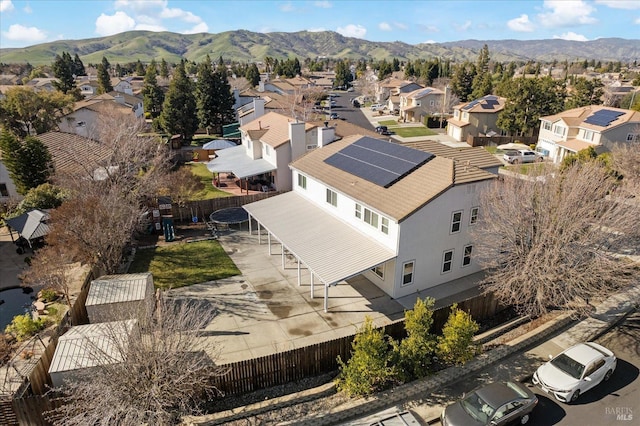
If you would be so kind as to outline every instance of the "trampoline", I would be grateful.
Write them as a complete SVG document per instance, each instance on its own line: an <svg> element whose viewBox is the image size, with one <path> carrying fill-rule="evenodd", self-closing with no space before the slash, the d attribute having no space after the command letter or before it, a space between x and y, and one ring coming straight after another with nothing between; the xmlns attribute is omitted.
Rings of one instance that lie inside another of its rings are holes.
<svg viewBox="0 0 640 426"><path fill-rule="evenodd" d="M215 211L210 216L210 221L217 225L227 225L240 224L248 221L248 214L246 210L242 207L234 207L230 208L227 208Z"/></svg>

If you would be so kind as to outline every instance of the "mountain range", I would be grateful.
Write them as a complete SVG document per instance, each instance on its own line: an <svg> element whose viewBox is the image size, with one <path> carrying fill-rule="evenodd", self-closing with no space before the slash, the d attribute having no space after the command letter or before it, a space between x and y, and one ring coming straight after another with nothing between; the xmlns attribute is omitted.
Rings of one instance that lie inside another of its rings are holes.
<svg viewBox="0 0 640 426"><path fill-rule="evenodd" d="M397 58L402 60L428 59L437 57L454 61L475 60L484 43L488 45L491 58L497 61L565 61L575 61L590 60L631 62L640 59L640 39L606 38L583 42L557 39L539 40L469 40L441 43L425 43L413 45L402 42L375 42L344 36L332 31L310 32L306 31L287 33L282 32L260 33L241 30L211 34L205 33L188 35L168 32L130 31L106 37L77 40L63 40L20 48L0 48L0 63L19 63L28 62L34 65L52 64L56 54L66 51L73 55L78 54L85 64L98 64L104 55L112 63L140 62L147 63L153 59L163 58L168 62L177 62L182 58L197 62L202 61L208 54L213 60L221 56L226 60L245 62L263 61L266 56L279 59L297 57L301 59L322 57L355 59L370 58L377 60Z"/></svg>

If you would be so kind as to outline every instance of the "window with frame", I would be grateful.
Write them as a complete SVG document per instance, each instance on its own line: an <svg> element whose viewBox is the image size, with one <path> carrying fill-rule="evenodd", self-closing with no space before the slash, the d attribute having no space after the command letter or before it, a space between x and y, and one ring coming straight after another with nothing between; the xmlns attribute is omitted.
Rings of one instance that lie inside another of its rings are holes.
<svg viewBox="0 0 640 426"><path fill-rule="evenodd" d="M270 155L269 145L265 144L264 147L265 155Z"/></svg>
<svg viewBox="0 0 640 426"><path fill-rule="evenodd" d="M435 102L434 100L430 100L429 105L433 107L434 105L435 107Z"/></svg>
<svg viewBox="0 0 640 426"><path fill-rule="evenodd" d="M463 112L463 120L467 120L469 115L468 112L464 111L466 112Z"/></svg>
<svg viewBox="0 0 640 426"><path fill-rule="evenodd" d="M464 247L462 263L462 267L467 266L471 264L471 256L473 247L472 245L468 245Z"/></svg>
<svg viewBox="0 0 640 426"><path fill-rule="evenodd" d="M455 233L459 232L461 228L462 216L462 211L457 211L459 212L455 212L452 214L451 227L450 229L451 233Z"/></svg>
<svg viewBox="0 0 640 426"><path fill-rule="evenodd" d="M355 217L359 219L362 219L362 207L360 204L356 203L355 206Z"/></svg>
<svg viewBox="0 0 640 426"><path fill-rule="evenodd" d="M385 217L382 217L381 220L381 230L383 233L388 235L389 231L389 219Z"/></svg>
<svg viewBox="0 0 640 426"><path fill-rule="evenodd" d="M375 273L380 279L384 279L384 264L380 264L382 265L377 265L377 266L371 269L371 271Z"/></svg>
<svg viewBox="0 0 640 426"><path fill-rule="evenodd" d="M640 133L629 133L626 138L627 142L640 142Z"/></svg>
<svg viewBox="0 0 640 426"><path fill-rule="evenodd" d="M403 264L403 271L402 286L404 286L409 285L413 283L414 267L414 261L410 261Z"/></svg>
<svg viewBox="0 0 640 426"><path fill-rule="evenodd" d="M370 225L377 229L378 227L378 214L372 211L365 207L364 212L364 222L365 222Z"/></svg>
<svg viewBox="0 0 640 426"><path fill-rule="evenodd" d="M331 204L332 206L337 207L337 193L328 188L326 190L326 199L327 203Z"/></svg>
<svg viewBox="0 0 640 426"><path fill-rule="evenodd" d="M443 253L442 272L443 273L447 273L451 271L452 267L454 250L448 250Z"/></svg>
<svg viewBox="0 0 640 426"><path fill-rule="evenodd" d="M584 135L583 139L587 141L591 141L593 140L594 132L589 130L584 130Z"/></svg>
<svg viewBox="0 0 640 426"><path fill-rule="evenodd" d="M564 136L566 130L563 126L557 125L553 127L553 133L556 135L560 136Z"/></svg>
<svg viewBox="0 0 640 426"><path fill-rule="evenodd" d="M307 187L307 180L306 176L302 175L303 174L298 174L298 186L302 188L302 189L306 189Z"/></svg>
<svg viewBox="0 0 640 426"><path fill-rule="evenodd" d="M4 197L8 197L9 195L8 189L6 184L4 183L0 183L0 196Z"/></svg>
<svg viewBox="0 0 640 426"><path fill-rule="evenodd" d="M542 126L544 130L551 131L552 127L552 123L547 121L543 121L543 125Z"/></svg>
<svg viewBox="0 0 640 426"><path fill-rule="evenodd" d="M479 207L473 207L472 209L471 207L469 223L471 225L477 224L478 218Z"/></svg>

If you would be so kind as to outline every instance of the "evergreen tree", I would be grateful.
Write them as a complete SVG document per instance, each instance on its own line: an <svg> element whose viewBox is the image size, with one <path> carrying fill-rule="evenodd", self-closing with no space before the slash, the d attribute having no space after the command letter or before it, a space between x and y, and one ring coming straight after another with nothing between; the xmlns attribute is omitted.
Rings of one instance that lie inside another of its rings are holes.
<svg viewBox="0 0 640 426"><path fill-rule="evenodd" d="M121 77L125 74L124 73L123 69L119 63L117 63L115 69L115 74L117 77Z"/></svg>
<svg viewBox="0 0 640 426"><path fill-rule="evenodd" d="M73 61L73 73L77 76L87 76L86 71L83 63L80 58L78 54L76 54Z"/></svg>
<svg viewBox="0 0 640 426"><path fill-rule="evenodd" d="M479 325L472 319L471 315L457 308L455 303L451 308L451 312L445 325L442 330L442 336L438 337L437 351L438 357L450 364L463 364L473 358L477 354L477 349L473 342L473 337L479 329Z"/></svg>
<svg viewBox="0 0 640 426"><path fill-rule="evenodd" d="M182 138L183 143L189 143L198 128L198 123L196 101L194 94L194 89L192 81L187 77L185 67L184 59L174 70L174 74L164 101L162 111L159 117L159 123L166 133L173 135L178 133Z"/></svg>
<svg viewBox="0 0 640 426"><path fill-rule="evenodd" d="M136 67L135 71L137 76L141 76L145 75L145 70L144 66L139 59L138 61L137 59Z"/></svg>
<svg viewBox="0 0 640 426"><path fill-rule="evenodd" d="M492 92L492 79L489 67L489 63L490 59L488 46L485 44L480 52L477 62L476 69L477 74L473 77L471 99L477 99L489 94Z"/></svg>
<svg viewBox="0 0 640 426"><path fill-rule="evenodd" d="M215 133L221 135L223 125L229 124L235 122L235 112L233 108L235 101L226 74L226 68L220 58L218 65L217 70L213 71L208 55L205 61L199 65L198 76L198 82L196 86L196 91L198 115L200 126L206 128L208 133L212 130Z"/></svg>
<svg viewBox="0 0 640 426"><path fill-rule="evenodd" d="M256 87L259 84L260 80L260 73L255 63L253 63L249 66L248 66L245 74L245 78L248 80L252 87Z"/></svg>
<svg viewBox="0 0 640 426"><path fill-rule="evenodd" d="M163 78L168 78L169 76L169 68L167 63L163 57L160 64L160 76Z"/></svg>
<svg viewBox="0 0 640 426"><path fill-rule="evenodd" d="M38 139L29 135L22 141L18 140L14 135L7 131L3 130L0 133L0 149L3 155L3 161L19 193L25 195L29 190L47 182L53 173L53 164L52 159L47 147Z"/></svg>
<svg viewBox="0 0 640 426"><path fill-rule="evenodd" d="M52 66L54 74L58 81L54 81L53 84L56 88L58 90L66 94L73 92L76 87L75 80L73 75L74 65L73 60L68 52L63 52L62 56L56 55L53 66Z"/></svg>
<svg viewBox="0 0 640 426"><path fill-rule="evenodd" d="M577 108L589 105L595 105L602 104L603 84L600 79L589 80L583 77L577 77L572 85L572 89L567 99L566 108L569 109Z"/></svg>
<svg viewBox="0 0 640 426"><path fill-rule="evenodd" d="M433 309L435 301L432 297L424 299L417 299L413 309L405 311L405 329L407 333L407 337L394 345L394 351L397 358L398 372L404 382L417 378L421 378L427 376L430 371L431 362L436 346L436 339L435 335L430 333L433 322Z"/></svg>
<svg viewBox="0 0 640 426"><path fill-rule="evenodd" d="M111 83L111 78L109 74L109 70L107 66L105 66L105 62L106 58L103 57L103 61L99 64L97 68L98 90L98 94L108 93L113 91L113 87Z"/></svg>
<svg viewBox="0 0 640 426"><path fill-rule="evenodd" d="M352 75L347 61L338 61L335 67L335 78L333 83L334 87L345 87L353 80Z"/></svg>
<svg viewBox="0 0 640 426"><path fill-rule="evenodd" d="M453 92L459 98L461 102L471 101L470 96L473 90L472 86L474 77L475 77L476 73L475 65L469 62L465 62L456 66L452 75L450 84Z"/></svg>
<svg viewBox="0 0 640 426"><path fill-rule="evenodd" d="M156 63L153 59L147 68L144 80L144 83L142 91L143 97L143 103L145 112L149 113L150 117L154 119L158 117L162 109L162 105L164 101L164 93L157 84L156 69Z"/></svg>

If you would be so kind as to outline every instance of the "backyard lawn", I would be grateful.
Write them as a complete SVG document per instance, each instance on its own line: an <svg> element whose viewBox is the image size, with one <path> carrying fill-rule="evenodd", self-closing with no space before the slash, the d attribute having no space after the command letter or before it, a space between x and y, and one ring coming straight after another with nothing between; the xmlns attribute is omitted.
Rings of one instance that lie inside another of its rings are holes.
<svg viewBox="0 0 640 426"><path fill-rule="evenodd" d="M425 126L408 126L404 127L400 126L396 120L383 120L378 122L380 126L381 125L387 126L388 130L396 134L401 137L434 136L432 135L437 135L437 132L433 131Z"/></svg>
<svg viewBox="0 0 640 426"><path fill-rule="evenodd" d="M236 266L216 240L207 240L189 243L176 243L172 245L147 249L137 250L134 260L129 269L130 273L145 272L152 272L155 286L162 289L182 287L204 282L226 278L241 274Z"/></svg>
<svg viewBox="0 0 640 426"><path fill-rule="evenodd" d="M233 195L214 187L212 183L213 175L207 168L204 163L193 163L185 165L185 167L190 167L192 174L201 181L205 188L195 194L193 201L211 199L215 198L232 196Z"/></svg>

